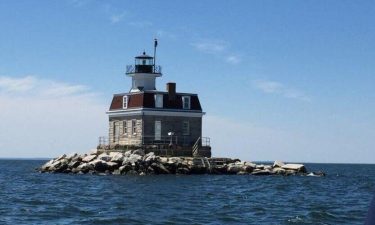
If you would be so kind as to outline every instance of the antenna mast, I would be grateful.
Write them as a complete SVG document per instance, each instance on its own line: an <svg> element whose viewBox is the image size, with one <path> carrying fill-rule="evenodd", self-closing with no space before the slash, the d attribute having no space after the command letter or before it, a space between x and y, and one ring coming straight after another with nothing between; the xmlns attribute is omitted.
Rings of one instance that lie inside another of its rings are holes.
<svg viewBox="0 0 375 225"><path fill-rule="evenodd" d="M153 70L154 74L155 72L156 62L155 64L156 60L156 48L158 44L158 42L156 38L154 40L154 63Z"/></svg>

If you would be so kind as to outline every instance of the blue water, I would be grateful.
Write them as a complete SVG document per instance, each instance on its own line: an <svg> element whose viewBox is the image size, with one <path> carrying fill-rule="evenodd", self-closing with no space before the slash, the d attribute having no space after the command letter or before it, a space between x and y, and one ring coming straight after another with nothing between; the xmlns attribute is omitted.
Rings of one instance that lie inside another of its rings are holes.
<svg viewBox="0 0 375 225"><path fill-rule="evenodd" d="M363 224L371 200L375 192L375 165L306 164L309 170L323 170L329 174L325 177L302 177L298 176L282 177L235 176L223 175L203 175L181 176L169 175L147 176L108 176L57 174L40 174L33 170L45 162L34 160L0 160L0 224L190 224Z"/></svg>

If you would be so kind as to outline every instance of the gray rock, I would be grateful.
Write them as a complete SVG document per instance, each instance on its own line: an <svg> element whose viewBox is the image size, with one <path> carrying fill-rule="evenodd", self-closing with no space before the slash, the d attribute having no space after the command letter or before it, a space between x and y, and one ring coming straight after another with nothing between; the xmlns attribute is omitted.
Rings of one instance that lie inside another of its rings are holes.
<svg viewBox="0 0 375 225"><path fill-rule="evenodd" d="M276 160L275 162L274 160L273 167L273 168L280 167L284 166L286 164L281 161Z"/></svg>
<svg viewBox="0 0 375 225"><path fill-rule="evenodd" d="M151 163L157 161L157 156L154 156L156 155L152 152L149 153L144 156L143 157L143 161L145 161L147 163Z"/></svg>
<svg viewBox="0 0 375 225"><path fill-rule="evenodd" d="M163 164L159 163L152 163L151 166L154 170L156 174L170 174L170 172Z"/></svg>
<svg viewBox="0 0 375 225"><path fill-rule="evenodd" d="M262 169L264 169L264 165L262 164L260 165L256 165L256 169L264 170Z"/></svg>
<svg viewBox="0 0 375 225"><path fill-rule="evenodd" d="M265 165L264 168L264 170L270 170L271 171L273 169L272 166L268 165Z"/></svg>
<svg viewBox="0 0 375 225"><path fill-rule="evenodd" d="M236 174L242 170L242 165L238 165L234 163L230 163L229 165L228 163L227 172L227 173L232 174Z"/></svg>
<svg viewBox="0 0 375 225"><path fill-rule="evenodd" d="M72 161L68 164L69 168L74 168L78 167L81 163L80 161Z"/></svg>
<svg viewBox="0 0 375 225"><path fill-rule="evenodd" d="M119 164L115 162L106 162L108 170L110 171L114 171L115 169L119 168Z"/></svg>
<svg viewBox="0 0 375 225"><path fill-rule="evenodd" d="M140 149L136 149L138 150L134 150L132 153L132 154L141 155L139 156L144 156L145 154L144 150Z"/></svg>
<svg viewBox="0 0 375 225"><path fill-rule="evenodd" d="M244 164L245 166L249 166L253 168L254 169L255 169L257 165L254 163L245 161Z"/></svg>
<svg viewBox="0 0 375 225"><path fill-rule="evenodd" d="M76 153L71 153L65 157L67 158L66 159L70 160L69 161L78 156L78 154Z"/></svg>
<svg viewBox="0 0 375 225"><path fill-rule="evenodd" d="M128 157L133 153L131 152L133 151L129 150L124 153L124 157Z"/></svg>
<svg viewBox="0 0 375 225"><path fill-rule="evenodd" d="M179 174L190 174L190 172L189 168L185 167L179 167L181 168L177 168L176 173Z"/></svg>
<svg viewBox="0 0 375 225"><path fill-rule="evenodd" d="M95 171L101 172L105 172L108 168L108 166L106 162L102 160L98 159L95 160L90 162L89 165L90 163L93 167Z"/></svg>
<svg viewBox="0 0 375 225"><path fill-rule="evenodd" d="M65 158L66 156L66 154L64 154L60 156L55 159L55 161L59 161Z"/></svg>
<svg viewBox="0 0 375 225"><path fill-rule="evenodd" d="M97 159L107 162L111 161L112 157L110 156L106 153L104 153L100 154L97 158Z"/></svg>
<svg viewBox="0 0 375 225"><path fill-rule="evenodd" d="M285 165L280 168L282 168L286 170L291 170L301 173L306 173L307 171L304 165L302 164L285 164Z"/></svg>
<svg viewBox="0 0 375 225"><path fill-rule="evenodd" d="M48 171L51 166L52 168L53 162L54 164L54 159L52 159L46 163L41 167L41 171L45 172Z"/></svg>
<svg viewBox="0 0 375 225"><path fill-rule="evenodd" d="M278 167L276 167L273 169L273 173L277 174L278 175L284 175L286 172L286 170L282 168Z"/></svg>
<svg viewBox="0 0 375 225"><path fill-rule="evenodd" d="M86 173L94 168L93 167L90 163L83 163L77 167L78 172Z"/></svg>
<svg viewBox="0 0 375 225"><path fill-rule="evenodd" d="M94 160L94 158L95 160L97 156L95 155L89 155L85 157L82 159L82 162L90 162Z"/></svg>
<svg viewBox="0 0 375 225"><path fill-rule="evenodd" d="M120 174L125 174L133 168L129 165L125 165L120 167L119 168Z"/></svg>
<svg viewBox="0 0 375 225"><path fill-rule="evenodd" d="M242 172L250 173L253 172L254 169L255 168L249 165L244 165L241 169Z"/></svg>
<svg viewBox="0 0 375 225"><path fill-rule="evenodd" d="M124 159L124 154L123 154L119 152L112 152L108 155L110 155L111 159L112 162L116 162L120 163L121 161L121 164Z"/></svg>
<svg viewBox="0 0 375 225"><path fill-rule="evenodd" d="M133 154L128 157L126 158L125 156L123 163L122 161L122 165L130 164L134 166L135 166L135 164L142 160L142 156L135 154Z"/></svg>

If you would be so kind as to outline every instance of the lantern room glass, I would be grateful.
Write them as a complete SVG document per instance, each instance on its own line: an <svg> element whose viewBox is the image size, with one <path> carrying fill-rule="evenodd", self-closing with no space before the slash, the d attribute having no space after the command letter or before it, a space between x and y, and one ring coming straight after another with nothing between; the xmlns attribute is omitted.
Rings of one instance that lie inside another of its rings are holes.
<svg viewBox="0 0 375 225"><path fill-rule="evenodd" d="M153 59L151 58L136 58L135 63L135 65L153 65Z"/></svg>

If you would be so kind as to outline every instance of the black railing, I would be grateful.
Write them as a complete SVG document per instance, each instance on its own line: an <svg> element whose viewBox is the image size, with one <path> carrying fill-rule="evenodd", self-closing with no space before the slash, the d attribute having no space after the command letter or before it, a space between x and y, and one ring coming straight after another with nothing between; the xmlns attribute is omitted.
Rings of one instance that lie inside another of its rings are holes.
<svg viewBox="0 0 375 225"><path fill-rule="evenodd" d="M126 74L141 73L146 73L161 74L162 72L162 67L159 65L154 65L156 66L150 65L127 65L126 68Z"/></svg>
<svg viewBox="0 0 375 225"><path fill-rule="evenodd" d="M98 146L106 146L115 144L119 144L123 142L128 143L128 145L132 145L137 143L142 145L168 145L170 144L178 146L192 146L195 144L199 146L210 146L210 139L205 137L199 138L199 139L198 143L190 137L188 136L180 136L175 135L171 136L162 136L158 137L152 136L143 136L142 139L141 143L140 143L138 137L136 140L131 138L118 136L114 136L114 137L110 139L110 138L103 136L99 137L98 140Z"/></svg>

